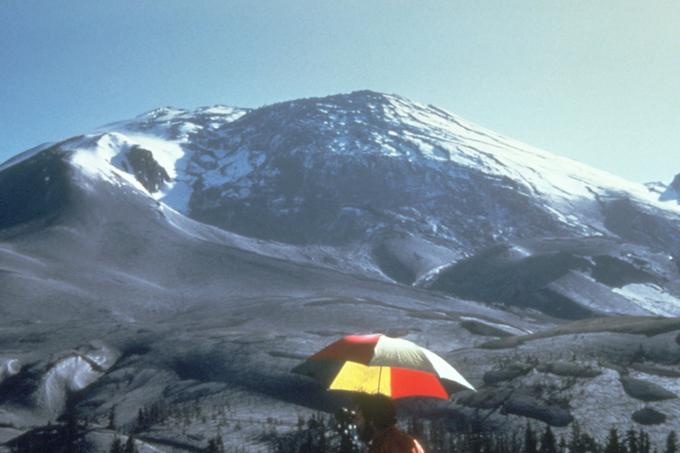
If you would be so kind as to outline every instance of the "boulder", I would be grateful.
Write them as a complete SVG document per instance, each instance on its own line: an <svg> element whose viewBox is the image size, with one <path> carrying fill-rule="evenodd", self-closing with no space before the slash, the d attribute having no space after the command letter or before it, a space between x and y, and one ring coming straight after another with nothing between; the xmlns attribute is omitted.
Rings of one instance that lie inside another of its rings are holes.
<svg viewBox="0 0 680 453"><path fill-rule="evenodd" d="M573 419L572 415L568 409L562 407L551 405L526 394L513 394L505 403L503 407L504 412L535 419L546 423L555 427L564 427L570 424Z"/></svg>
<svg viewBox="0 0 680 453"><path fill-rule="evenodd" d="M632 417L635 422L639 424L646 425L655 425L665 423L666 419L666 415L652 408L644 408L633 413Z"/></svg>
<svg viewBox="0 0 680 453"><path fill-rule="evenodd" d="M592 378L601 374L600 370L588 366L570 362L554 362L543 364L538 366L537 369L542 372L554 374L560 376L586 378Z"/></svg>
<svg viewBox="0 0 680 453"><path fill-rule="evenodd" d="M521 376L525 375L533 368L519 365L511 365L499 370L492 370L485 373L483 377L484 382L488 385L492 385L500 382L509 381Z"/></svg>
<svg viewBox="0 0 680 453"><path fill-rule="evenodd" d="M654 383L626 376L622 376L620 380L626 393L632 397L644 401L656 401L677 398L675 394Z"/></svg>
<svg viewBox="0 0 680 453"><path fill-rule="evenodd" d="M504 388L482 388L477 391L479 392L471 392L460 397L457 401L460 404L469 407L480 409L495 409L502 406L505 401L509 398L513 391L512 389Z"/></svg>

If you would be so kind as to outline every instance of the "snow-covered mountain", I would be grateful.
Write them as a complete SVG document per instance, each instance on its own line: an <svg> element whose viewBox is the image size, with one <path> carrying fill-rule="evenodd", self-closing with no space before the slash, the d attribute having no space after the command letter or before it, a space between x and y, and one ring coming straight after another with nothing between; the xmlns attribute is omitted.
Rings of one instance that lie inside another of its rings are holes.
<svg viewBox="0 0 680 453"><path fill-rule="evenodd" d="M101 181L159 203L175 213L234 233L232 242L267 255L410 284L452 290L452 285L435 283L454 263L498 244L536 239L597 237L640 248L639 253L620 250L611 257L635 268L649 262L639 256L655 256L657 269L663 269L680 255L680 205L670 201L680 178L662 189L654 190L502 136L435 107L412 102L395 95L363 91L347 94L285 102L251 110L220 106L206 107L191 111L169 108L157 109L130 120L109 124L94 132L30 150L0 165L0 171L51 153L60 156L81 175L82 186ZM664 277L650 282L662 287L626 287L627 281L604 291L616 290L615 300L625 293L649 309L648 299L674 300L678 292L664 270ZM601 299L603 289L595 277L600 247L578 254L591 264L564 267L564 273L581 275L585 286L596 284L591 296ZM11 208L3 226L23 221ZM54 209L63 197L57 194L48 209ZM591 297L577 304L592 309ZM49 185L49 169L40 184ZM636 307L618 312L637 313ZM566 251L549 248L552 254ZM654 313L677 313L665 309ZM7 196L5 203L17 203Z"/></svg>
<svg viewBox="0 0 680 453"><path fill-rule="evenodd" d="M645 244L680 250L677 239L667 225L678 226L680 207L660 202L643 186L501 136L437 108L414 103L397 96L365 91L342 95L280 103L251 111L219 106L189 111L161 108L130 121L114 124L66 145L76 151L74 163L106 174L108 165L134 175L151 195L178 211L203 222L254 237L297 243L343 243L373 238L382 233L394 230L452 244L464 255L501 240L541 236L568 235L582 236L615 234ZM661 236L648 237L638 226L621 220L633 213L656 225ZM675 188L672 183L663 199Z"/></svg>

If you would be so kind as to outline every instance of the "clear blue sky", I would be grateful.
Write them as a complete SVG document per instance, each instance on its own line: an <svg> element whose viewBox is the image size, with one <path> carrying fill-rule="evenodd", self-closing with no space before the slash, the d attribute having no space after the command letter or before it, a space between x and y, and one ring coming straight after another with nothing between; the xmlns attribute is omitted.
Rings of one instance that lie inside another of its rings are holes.
<svg viewBox="0 0 680 453"><path fill-rule="evenodd" d="M331 94L365 88L397 94L440 106L479 124L531 144L638 181L669 180L680 168L680 1L599 0L595 1L500 1L302 0L298 1L230 0L0 0L0 161L41 142L60 139L115 120L128 118L159 106L193 107L218 103L250 107L293 98Z"/></svg>

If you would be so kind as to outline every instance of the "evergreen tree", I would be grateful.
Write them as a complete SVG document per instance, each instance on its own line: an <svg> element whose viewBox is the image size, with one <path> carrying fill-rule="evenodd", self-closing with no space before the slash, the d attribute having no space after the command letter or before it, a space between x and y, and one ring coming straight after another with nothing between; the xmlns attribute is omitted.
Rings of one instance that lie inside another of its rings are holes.
<svg viewBox="0 0 680 453"><path fill-rule="evenodd" d="M435 452L436 451L445 451L446 445L446 432L444 424L441 420L435 420L430 423L430 442Z"/></svg>
<svg viewBox="0 0 680 453"><path fill-rule="evenodd" d="M572 429L570 438L567 444L569 453L597 453L601 452L601 447L593 437L582 431L580 425L576 421L572 423Z"/></svg>
<svg viewBox="0 0 680 453"><path fill-rule="evenodd" d="M609 432L607 443L604 450L604 453L623 453L623 450L619 441L619 435L617 429L614 427L612 427Z"/></svg>
<svg viewBox="0 0 680 453"><path fill-rule="evenodd" d="M666 446L665 453L677 453L678 449L677 444L677 435L675 431L673 429L668 435L666 442Z"/></svg>
<svg viewBox="0 0 680 453"><path fill-rule="evenodd" d="M143 431L146 429L147 421L145 412L143 408L140 408L138 411L137 417L135 425L133 432L138 433Z"/></svg>
<svg viewBox="0 0 680 453"><path fill-rule="evenodd" d="M511 437L509 444L509 449L510 453L520 453L521 451L521 440L520 440L516 431L513 431Z"/></svg>
<svg viewBox="0 0 680 453"><path fill-rule="evenodd" d="M560 436L560 439L558 447L558 452L561 453L566 453L567 451L567 443L564 437Z"/></svg>
<svg viewBox="0 0 680 453"><path fill-rule="evenodd" d="M79 453L84 450L84 447L82 437L87 428L87 422L79 419L76 407L76 401L75 396L69 395L67 398L65 408L62 417L64 424L60 431L60 436L66 449L70 453Z"/></svg>
<svg viewBox="0 0 680 453"><path fill-rule="evenodd" d="M217 453L225 453L224 442L222 436L219 434L218 434L215 439L217 446Z"/></svg>
<svg viewBox="0 0 680 453"><path fill-rule="evenodd" d="M424 429L423 428L423 421L415 417L411 417L408 422L407 432L413 436L417 438L421 438L423 434Z"/></svg>
<svg viewBox="0 0 680 453"><path fill-rule="evenodd" d="M134 436L130 435L127 440L124 448L123 453L138 453L138 449L137 449L135 441Z"/></svg>
<svg viewBox="0 0 680 453"><path fill-rule="evenodd" d="M576 421L572 423L571 436L568 445L568 449L570 453L583 453L586 451L582 442L582 438L580 426Z"/></svg>
<svg viewBox="0 0 680 453"><path fill-rule="evenodd" d="M649 437L647 433L642 429L640 429L638 433L638 443L639 453L651 453Z"/></svg>
<svg viewBox="0 0 680 453"><path fill-rule="evenodd" d="M640 440L636 432L632 427L626 433L626 444L628 453L640 453Z"/></svg>
<svg viewBox="0 0 680 453"><path fill-rule="evenodd" d="M122 442L118 436L115 436L112 442L109 452L112 453L124 453L124 447Z"/></svg>
<svg viewBox="0 0 680 453"><path fill-rule="evenodd" d="M602 449L596 440L591 436L587 434L583 433L581 441L585 452L594 453L600 453Z"/></svg>
<svg viewBox="0 0 680 453"><path fill-rule="evenodd" d="M116 405L112 406L110 411L109 413L107 427L109 429L114 430L116 429L115 410L115 406Z"/></svg>
<svg viewBox="0 0 680 453"><path fill-rule="evenodd" d="M506 436L500 436L502 437L497 437L495 438L495 442L493 444L494 447L492 451L496 453L510 453L508 443Z"/></svg>
<svg viewBox="0 0 680 453"><path fill-rule="evenodd" d="M529 423L528 422L525 430L524 451L526 453L538 453L536 437Z"/></svg>
<svg viewBox="0 0 680 453"><path fill-rule="evenodd" d="M546 425L546 428L542 436L541 440L540 453L557 453L557 449L556 440L554 435L551 429L550 425Z"/></svg>
<svg viewBox="0 0 680 453"><path fill-rule="evenodd" d="M318 438L317 436L318 442L319 453L324 453L328 451L328 448L326 434L326 427L324 419L320 415L319 417L317 426Z"/></svg>
<svg viewBox="0 0 680 453"><path fill-rule="evenodd" d="M209 439L207 448L205 450L206 453L225 453L225 452L221 436L217 436L217 437L210 439Z"/></svg>

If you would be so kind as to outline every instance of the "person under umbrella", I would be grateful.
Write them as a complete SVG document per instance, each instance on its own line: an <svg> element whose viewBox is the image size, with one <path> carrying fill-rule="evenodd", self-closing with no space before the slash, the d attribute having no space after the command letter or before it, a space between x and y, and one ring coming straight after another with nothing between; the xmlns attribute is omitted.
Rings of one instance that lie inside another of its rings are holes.
<svg viewBox="0 0 680 453"><path fill-rule="evenodd" d="M414 439L396 427L396 412L392 400L410 397L427 397L447 400L453 388L465 388L475 391L474 387L454 368L437 354L410 341L381 334L348 335L324 348L293 369L293 371L319 380L330 390L353 392L358 411L357 427L363 440L369 444L369 453L425 453L421 445Z"/></svg>
<svg viewBox="0 0 680 453"><path fill-rule="evenodd" d="M356 423L360 439L367 444L369 453L425 453L423 448L416 439L396 427L396 411L392 399L381 394L369 394L359 393L353 398L358 410L357 411Z"/></svg>

